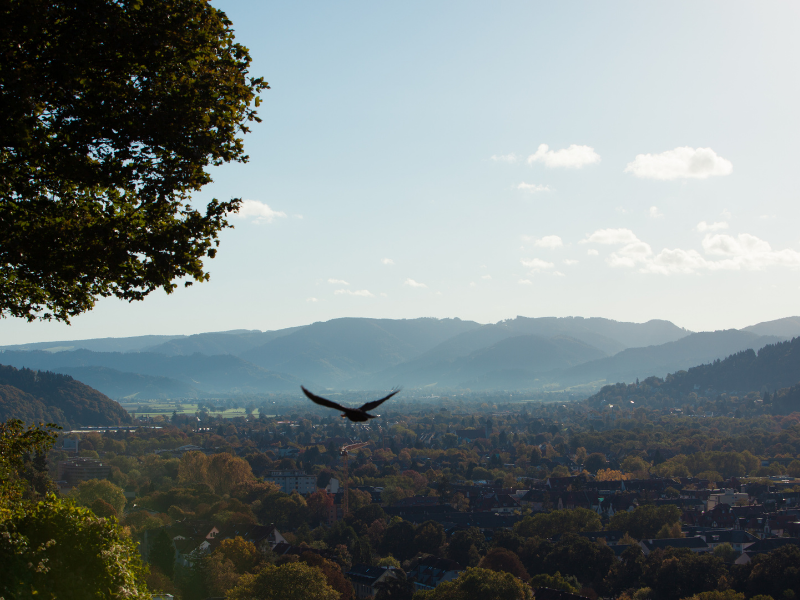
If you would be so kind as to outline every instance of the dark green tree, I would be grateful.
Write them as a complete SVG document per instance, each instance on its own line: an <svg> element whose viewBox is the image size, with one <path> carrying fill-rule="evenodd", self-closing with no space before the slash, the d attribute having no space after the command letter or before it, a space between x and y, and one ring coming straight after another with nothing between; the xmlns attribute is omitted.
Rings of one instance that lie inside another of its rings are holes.
<svg viewBox="0 0 800 600"><path fill-rule="evenodd" d="M381 545L381 551L385 554L390 554L399 560L405 560L414 555L414 547L415 529L413 524L407 521L400 521L389 526L384 534Z"/></svg>
<svg viewBox="0 0 800 600"><path fill-rule="evenodd" d="M439 548L445 544L446 540L446 535L442 525L434 521L427 521L417 528L413 543L415 552L434 554L438 553Z"/></svg>
<svg viewBox="0 0 800 600"><path fill-rule="evenodd" d="M247 77L251 60L247 49L235 43L232 25L223 12L202 0L166 0L158 2L131 0L9 0L0 7L0 240L0 315L65 321L92 308L98 297L113 296L131 301L140 300L159 287L169 293L176 288L175 280L188 276L199 282L209 279L202 260L215 255L219 232L229 225L225 215L239 208L240 200L211 201L202 212L189 205L190 195L211 181L207 167L247 160L240 135L249 131L246 123L259 120L252 105L259 106L258 93L268 87L263 79Z"/></svg>
<svg viewBox="0 0 800 600"><path fill-rule="evenodd" d="M161 528L151 539L149 543L148 554L149 562L157 567L166 575L170 578L174 577L175 555L175 551L173 542L170 538L165 529Z"/></svg>

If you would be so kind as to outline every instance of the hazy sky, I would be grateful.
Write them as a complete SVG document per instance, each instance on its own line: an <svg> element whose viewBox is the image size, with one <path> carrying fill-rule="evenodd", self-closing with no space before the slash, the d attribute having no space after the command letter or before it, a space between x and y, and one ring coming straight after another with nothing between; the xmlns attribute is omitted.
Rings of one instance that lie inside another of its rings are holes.
<svg viewBox="0 0 800 600"><path fill-rule="evenodd" d="M0 320L2 343L158 333L189 333L240 328L271 329L345 316L401 318L436 316L491 322L516 316L598 316L637 322L660 317L694 330L737 327L800 313L800 143L800 35L800 4L793 2L335 2L275 2L232 0L213 2L233 20L239 41L252 50L254 72L271 82L260 111L263 120L244 140L251 162L214 170L214 181L196 199L243 197L246 216L233 218L236 228L223 234L219 256L209 263L212 281L167 296L162 291L135 305L107 299L71 326Z"/></svg>

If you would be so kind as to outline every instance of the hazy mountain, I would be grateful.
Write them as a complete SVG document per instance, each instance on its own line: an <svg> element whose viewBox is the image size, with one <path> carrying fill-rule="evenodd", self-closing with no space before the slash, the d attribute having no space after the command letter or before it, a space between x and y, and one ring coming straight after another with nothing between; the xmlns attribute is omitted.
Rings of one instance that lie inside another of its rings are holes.
<svg viewBox="0 0 800 600"><path fill-rule="evenodd" d="M54 352L59 352L82 349L98 352L125 352L138 351L154 345L162 343L185 336L162 335L145 335L141 336L116 338L98 338L82 340L43 342L16 345L0 346L0 351L10 350L25 351L32 351L36 350Z"/></svg>
<svg viewBox="0 0 800 600"><path fill-rule="evenodd" d="M243 330L203 333L177 338L155 345L142 348L142 351L153 352L172 356L177 355L189 355L197 353L208 355L217 355L226 354L239 355L251 349L265 344L279 337L290 334L303 328L301 326L271 331Z"/></svg>
<svg viewBox="0 0 800 600"><path fill-rule="evenodd" d="M125 424L132 422L130 415L117 403L96 390L66 375L27 369L17 369L11 366L0 365L0 422L12 418L20 418L28 423L43 422L53 422L66 427L79 425L92 426Z"/></svg>
<svg viewBox="0 0 800 600"><path fill-rule="evenodd" d="M299 380L289 375L271 372L253 365L242 359L231 355L211 356L196 354L189 356L166 356L161 354L141 352L131 353L102 353L83 350L53 353L39 351L33 352L20 352L6 351L0 355L0 361L14 366L61 372L68 372L77 367L103 367L118 371L173 379L190 384L193 388L208 393L224 394L245 392L250 393L291 390L296 390L300 384Z"/></svg>
<svg viewBox="0 0 800 600"><path fill-rule="evenodd" d="M58 368L59 372L67 374L116 400L129 399L143 400L148 399L197 398L207 395L188 383L176 380L172 378L120 371L106 367L94 366L74 367Z"/></svg>
<svg viewBox="0 0 800 600"><path fill-rule="evenodd" d="M585 361L616 353L638 342L663 343L683 338L690 333L667 321L653 320L643 324L619 322L600 318L585 319L578 317L557 318L553 317L539 318L518 317L494 324L483 325L446 340L422 355L393 367L368 379L363 385L370 387L385 383L401 383L405 385L426 385L437 381L441 385L453 385L473 380L471 376L465 375L457 381L450 375L464 366L455 364L458 359L495 345L500 341L525 336L533 336L539 340L565 336L592 347L594 354L585 354ZM508 384L499 385L500 389L514 388L511 382L531 381L525 387L533 386L533 381L538 377L531 377L529 361L521 372L511 375ZM579 362L562 362L550 369L569 367ZM485 375L490 370L478 369L476 374ZM539 374L548 369L542 367L532 372ZM499 382L503 377L495 375L490 380ZM360 385L360 381L351 381L352 386ZM482 359L476 358L473 367Z"/></svg>
<svg viewBox="0 0 800 600"><path fill-rule="evenodd" d="M293 333L276 339L264 345L242 353L242 357L256 365L272 370L289 373L303 380L312 380L323 386L337 386L356 377L364 377L415 357L446 340L465 331L480 328L479 324L458 319L424 319L403 320L343 318L312 324Z"/></svg>
<svg viewBox="0 0 800 600"><path fill-rule="evenodd" d="M694 333L674 342L641 348L629 348L613 356L592 361L569 369L559 376L559 380L565 383L583 383L605 379L609 382L628 382L652 376L664 377L668 373L686 369L699 364L711 362L737 352L751 348L756 349L782 340L774 336L759 336L753 333L731 329L721 331Z"/></svg>
<svg viewBox="0 0 800 600"><path fill-rule="evenodd" d="M429 385L435 383L439 386L479 389L516 389L542 386L536 380L545 373L583 363L604 356L604 352L588 344L566 336L556 336L552 338L530 335L511 337L447 363L438 365L438 369L423 370L413 374L409 385ZM438 376L431 381L430 375ZM427 376L428 380L420 379Z"/></svg>
<svg viewBox="0 0 800 600"><path fill-rule="evenodd" d="M800 336L800 317L794 316L761 323L743 328L742 331L747 331L759 335L768 335L786 338L791 338Z"/></svg>

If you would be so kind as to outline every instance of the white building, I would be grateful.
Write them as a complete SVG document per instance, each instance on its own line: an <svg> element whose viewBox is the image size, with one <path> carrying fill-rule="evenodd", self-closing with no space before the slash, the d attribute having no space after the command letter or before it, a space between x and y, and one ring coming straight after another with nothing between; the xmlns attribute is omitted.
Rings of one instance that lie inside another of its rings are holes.
<svg viewBox="0 0 800 600"><path fill-rule="evenodd" d="M307 475L305 472L297 470L287 470L283 471L266 471L263 480L277 484L283 492L289 494L294 490L301 494L309 494L316 491L316 477L312 475Z"/></svg>

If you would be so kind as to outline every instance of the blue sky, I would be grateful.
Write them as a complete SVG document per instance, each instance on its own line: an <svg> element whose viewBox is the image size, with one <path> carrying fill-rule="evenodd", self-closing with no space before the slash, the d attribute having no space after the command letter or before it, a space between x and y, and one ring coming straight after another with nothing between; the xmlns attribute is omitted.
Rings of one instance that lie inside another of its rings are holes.
<svg viewBox="0 0 800 600"><path fill-rule="evenodd" d="M241 197L249 201L234 230L223 233L220 255L210 263L211 281L168 296L160 292L137 304L106 300L71 324L30 324L10 318L0 322L3 343L160 333L185 333L242 328L266 330L345 316L404 318L436 316L491 322L516 316L599 316L636 322L661 317L693 330L737 327L800 313L800 209L799 196L800 7L797 3L691 2L510 2L298 3L233 0L213 2L233 20L239 41L252 50L254 72L271 82L260 111L263 120L244 140L251 162L219 168L197 199Z"/></svg>

